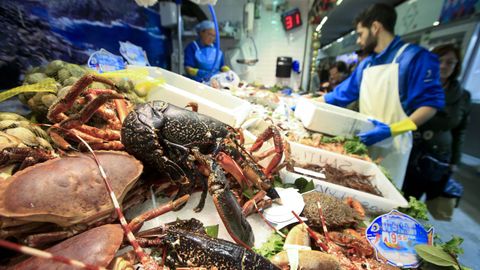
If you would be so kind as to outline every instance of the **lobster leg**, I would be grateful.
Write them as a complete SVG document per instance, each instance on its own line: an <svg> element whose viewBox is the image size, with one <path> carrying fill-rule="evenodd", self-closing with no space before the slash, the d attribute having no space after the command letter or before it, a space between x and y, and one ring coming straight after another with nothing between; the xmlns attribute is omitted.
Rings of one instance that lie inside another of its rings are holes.
<svg viewBox="0 0 480 270"><path fill-rule="evenodd" d="M251 227L246 218L242 213L242 210L236 199L236 198L229 188L227 180L223 171L217 164L211 162L211 173L208 180L209 190L210 194L212 195L213 201L222 220L228 232L235 242L248 249L254 244L254 235Z"/></svg>

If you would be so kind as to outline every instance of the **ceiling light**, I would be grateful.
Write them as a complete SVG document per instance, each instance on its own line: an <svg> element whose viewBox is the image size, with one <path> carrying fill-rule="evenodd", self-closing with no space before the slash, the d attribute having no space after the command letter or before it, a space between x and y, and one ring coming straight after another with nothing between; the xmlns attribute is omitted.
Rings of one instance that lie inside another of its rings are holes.
<svg viewBox="0 0 480 270"><path fill-rule="evenodd" d="M344 38L342 37L341 37L336 40L338 43L342 42Z"/></svg>
<svg viewBox="0 0 480 270"><path fill-rule="evenodd" d="M437 26L441 23L439 21L435 21L433 24L433 26Z"/></svg>
<svg viewBox="0 0 480 270"><path fill-rule="evenodd" d="M321 29L328 19L328 16L325 16L317 27L316 30L318 32L320 32Z"/></svg>
<svg viewBox="0 0 480 270"><path fill-rule="evenodd" d="M337 0L336 4L337 6L341 4L343 1L344 0Z"/></svg>

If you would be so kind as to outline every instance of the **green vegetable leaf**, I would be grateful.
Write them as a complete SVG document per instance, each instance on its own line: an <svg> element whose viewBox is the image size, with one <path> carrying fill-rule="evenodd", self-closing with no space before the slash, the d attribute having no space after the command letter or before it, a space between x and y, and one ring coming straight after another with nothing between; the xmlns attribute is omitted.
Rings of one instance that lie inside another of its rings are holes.
<svg viewBox="0 0 480 270"><path fill-rule="evenodd" d="M344 148L347 153L361 156L368 155L368 151L367 146L359 141L359 139L353 139L346 141L344 144Z"/></svg>
<svg viewBox="0 0 480 270"><path fill-rule="evenodd" d="M258 248L253 248L254 252L258 253L259 254L268 259L281 251L282 251L285 239L276 233L273 233L261 247L257 249Z"/></svg>
<svg viewBox="0 0 480 270"><path fill-rule="evenodd" d="M321 140L319 141L322 143L341 143L345 142L346 138L342 136L330 137L326 136L322 136Z"/></svg>
<svg viewBox="0 0 480 270"><path fill-rule="evenodd" d="M414 197L410 196L409 200L409 204L408 207L404 208L398 208L399 211L404 213L416 219L427 221L429 220L428 218L427 211L428 213L427 207L425 203L418 200Z"/></svg>
<svg viewBox="0 0 480 270"><path fill-rule="evenodd" d="M446 252L454 256L458 256L459 254L463 254L464 252L463 248L460 247L464 240L463 238L457 236L453 236L451 240L448 241L441 245L442 249Z"/></svg>
<svg viewBox="0 0 480 270"><path fill-rule="evenodd" d="M204 227L207 234L209 236L213 238L217 238L218 236L219 229L219 225L217 223L216 225L206 226Z"/></svg>
<svg viewBox="0 0 480 270"><path fill-rule="evenodd" d="M276 176L274 177L273 186L276 187L284 188L284 184L282 180L279 176Z"/></svg>
<svg viewBox="0 0 480 270"><path fill-rule="evenodd" d="M458 267L455 259L441 248L436 246L424 245L416 245L414 248L418 255L424 260L433 264L440 266L451 266L457 269L458 269Z"/></svg>
<svg viewBox="0 0 480 270"><path fill-rule="evenodd" d="M242 193L246 198L251 199L254 195L254 191L251 189L247 188L243 190Z"/></svg>
<svg viewBox="0 0 480 270"><path fill-rule="evenodd" d="M305 178L301 177L297 179L296 179L294 184L295 186L299 191L299 193L304 193L309 191L315 189L315 184L314 186L313 180L307 181Z"/></svg>

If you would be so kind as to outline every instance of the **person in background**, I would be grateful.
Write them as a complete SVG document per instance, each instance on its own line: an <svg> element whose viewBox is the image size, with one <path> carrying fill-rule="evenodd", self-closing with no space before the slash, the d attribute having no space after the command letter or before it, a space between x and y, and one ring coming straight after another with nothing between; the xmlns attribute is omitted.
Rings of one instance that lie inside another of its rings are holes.
<svg viewBox="0 0 480 270"><path fill-rule="evenodd" d="M212 76L220 72L225 72L230 70L229 67L224 65L224 55L220 50L217 57L217 50L214 44L216 37L215 27L213 21L205 20L198 24L195 29L196 29L198 35L198 39L188 44L184 51L184 67L188 77L199 82L208 82Z"/></svg>
<svg viewBox="0 0 480 270"><path fill-rule="evenodd" d="M432 51L440 58L440 78L445 94L445 108L437 112L434 117L421 126L414 134L414 142L402 190L406 198L412 196L418 199L426 192L427 206L434 217L440 219L450 219L453 212L454 200L441 198L447 182L460 161L462 148L471 108L471 100L470 93L462 88L457 78L460 73L462 63L459 49L451 44L437 46Z"/></svg>
<svg viewBox="0 0 480 270"><path fill-rule="evenodd" d="M316 74L313 75L311 86L311 91L309 91L313 94L317 94L316 93L321 90L322 87L321 87L324 83L328 82L329 74L328 70L326 69L324 65L318 65L317 67Z"/></svg>
<svg viewBox="0 0 480 270"><path fill-rule="evenodd" d="M357 56L357 61L356 61L350 65L349 69L350 73L353 73L355 69L368 55L364 50L358 49L360 50L356 50L355 52Z"/></svg>
<svg viewBox="0 0 480 270"><path fill-rule="evenodd" d="M377 147L370 149L375 158L382 157L382 165L388 169L396 185L401 188L404 177L412 144L412 137L410 131L414 130L435 115L436 111L444 107L445 100L439 76L439 68L438 57L420 46L403 42L400 37L393 34L397 16L394 8L385 4L375 4L359 14L355 20L356 30L358 35L357 42L364 51L369 54L358 66L350 77L337 86L333 91L323 96L318 100L331 104L344 107L354 101L359 100L360 112L375 119L371 120L374 126L371 130L358 134L361 141L367 145L372 145L394 136L391 147Z"/></svg>
<svg viewBox="0 0 480 270"><path fill-rule="evenodd" d="M334 64L330 66L329 71L329 85L330 89L332 89L345 80L349 75L349 73L348 68L346 63L342 61L338 61L334 63Z"/></svg>

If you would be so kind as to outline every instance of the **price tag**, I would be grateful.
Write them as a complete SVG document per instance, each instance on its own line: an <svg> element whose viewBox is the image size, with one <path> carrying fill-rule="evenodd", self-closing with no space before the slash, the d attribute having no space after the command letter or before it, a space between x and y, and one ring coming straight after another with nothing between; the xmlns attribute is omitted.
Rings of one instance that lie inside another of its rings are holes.
<svg viewBox="0 0 480 270"><path fill-rule="evenodd" d="M93 69L100 73L112 71L125 69L126 67L124 60L121 56L115 55L102 48L102 49L91 54L88 60L87 65L88 67Z"/></svg>
<svg viewBox="0 0 480 270"><path fill-rule="evenodd" d="M376 218L366 230L366 236L371 245L375 248L377 259L386 263L396 266L406 268L416 268L421 264L414 248L417 245L422 244L433 245L433 227L428 231L416 220L411 217L396 210L392 210L390 213L382 215Z"/></svg>

